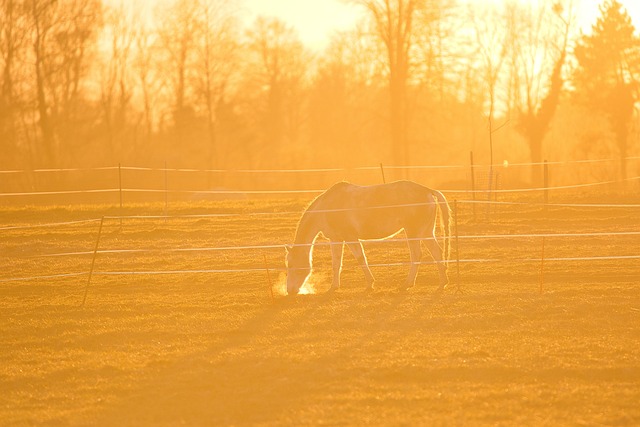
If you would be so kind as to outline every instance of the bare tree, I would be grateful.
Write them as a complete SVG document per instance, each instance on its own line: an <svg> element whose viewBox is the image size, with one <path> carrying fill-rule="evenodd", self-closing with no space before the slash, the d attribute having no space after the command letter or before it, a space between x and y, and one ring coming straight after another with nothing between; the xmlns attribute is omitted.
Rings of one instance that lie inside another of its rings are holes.
<svg viewBox="0 0 640 427"><path fill-rule="evenodd" d="M138 25L135 21L136 15L122 3L108 8L105 12L105 31L108 37L109 44L104 56L105 63L100 72L101 105L107 136L107 145L111 152L111 158L115 160L124 155L123 135L129 125L127 117L131 107L130 103L133 95L131 69L133 53Z"/></svg>
<svg viewBox="0 0 640 427"><path fill-rule="evenodd" d="M30 0L30 6L31 18L33 26L32 43L33 48L36 88L36 102L39 115L38 122L41 134L43 150L44 160L52 163L55 161L54 156L56 149L56 143L51 114L49 108L50 101L47 94L46 87L46 60L47 56L46 51L48 36L52 29L52 18L55 2L49 1Z"/></svg>
<svg viewBox="0 0 640 427"><path fill-rule="evenodd" d="M424 0L424 4L416 18L415 25L415 80L428 89L437 102L442 103L446 96L447 80L452 78L451 74L460 61L460 57L466 56L460 49L463 40L459 33L463 33L462 29L464 22L458 18L460 10L456 0Z"/></svg>
<svg viewBox="0 0 640 427"><path fill-rule="evenodd" d="M198 3L191 0L176 0L165 8L158 10L157 19L160 23L157 29L160 44L165 54L165 64L160 66L165 72L165 78L170 86L170 91L172 92L173 114L174 123L177 128L181 128L187 125L193 112L193 90L189 84L195 71L194 63L197 50L197 41Z"/></svg>
<svg viewBox="0 0 640 427"><path fill-rule="evenodd" d="M71 123L80 111L80 84L87 72L88 51L94 44L94 40L101 23L101 5L99 0L28 0L30 37L35 84L35 103L37 107L37 121L40 133L38 153L41 153L41 162L48 164L55 164L59 162L60 140L61 133L65 133L65 142L70 143L69 139L77 128Z"/></svg>
<svg viewBox="0 0 640 427"><path fill-rule="evenodd" d="M208 141L207 149L208 167L217 168L222 164L220 157L224 154L219 150L218 127L218 109L233 82L232 80L238 69L238 56L239 46L238 23L230 3L224 0L199 0L197 11L197 51L196 70L194 80L196 95L204 111L206 118Z"/></svg>
<svg viewBox="0 0 640 427"><path fill-rule="evenodd" d="M362 35L365 31L361 26L356 29L335 34L327 48L318 61L317 70L311 83L311 92L309 106L309 126L311 146L317 147L314 151L317 160L330 164L337 162L344 167L360 166L364 164L375 164L383 158L388 147L388 142L384 136L384 129L388 126L380 118L380 111L387 107L386 87L383 83L386 72L384 63L380 60L382 52L380 44Z"/></svg>
<svg viewBox="0 0 640 427"><path fill-rule="evenodd" d="M160 113L160 103L158 99L161 92L161 80L158 75L158 67L156 67L157 56L155 53L158 49L155 39L155 32L148 28L141 26L135 33L135 54L133 60L132 70L136 84L139 89L142 110L145 145L150 146L155 124Z"/></svg>
<svg viewBox="0 0 640 427"><path fill-rule="evenodd" d="M417 11L423 6L423 2L416 0L349 0L353 3L363 6L370 13L376 35L382 40L386 48L389 73L389 79L390 101L389 105L390 117L391 141L395 165L409 164L408 129L407 86L410 73L411 53L414 42L414 22Z"/></svg>
<svg viewBox="0 0 640 427"><path fill-rule="evenodd" d="M3 142L1 147L5 154L4 158L0 162L6 161L10 157L17 154L19 150L18 143L19 101L20 95L17 89L20 77L18 71L20 61L24 56L24 50L26 49L25 4L24 0L0 0L0 138Z"/></svg>
<svg viewBox="0 0 640 427"><path fill-rule="evenodd" d="M489 192L492 188L494 157L493 135L500 127L494 129L494 121L498 100L498 92L510 46L509 39L510 32L508 26L496 25L496 21L505 22L498 18L498 11L493 7L489 6L484 9L472 10L470 16L473 25L477 58L481 70L483 83L486 87L486 92L488 96L488 135L490 162L488 185Z"/></svg>
<svg viewBox="0 0 640 427"><path fill-rule="evenodd" d="M262 127L264 131L264 148L275 155L276 159L282 158L291 161L298 155L300 140L300 133L304 118L302 114L304 82L309 65L310 58L299 39L296 32L281 21L274 18L259 17L248 32L248 48L254 55L257 66L256 82L263 92L266 100L262 114Z"/></svg>
<svg viewBox="0 0 640 427"><path fill-rule="evenodd" d="M564 80L562 72L568 52L567 51L575 20L575 11L571 0L564 2L566 6L561 2L547 0L527 7L518 3L510 3L510 33L509 38L512 44L512 59L510 63L514 95L513 99L518 117L517 129L526 139L530 152L531 160L534 164L532 171L532 183L539 183L542 178L543 142L560 101Z"/></svg>

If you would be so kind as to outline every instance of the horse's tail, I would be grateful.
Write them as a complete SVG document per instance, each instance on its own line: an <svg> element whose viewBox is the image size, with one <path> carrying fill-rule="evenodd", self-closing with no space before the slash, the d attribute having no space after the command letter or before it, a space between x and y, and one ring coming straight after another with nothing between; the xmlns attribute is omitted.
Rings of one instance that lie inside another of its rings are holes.
<svg viewBox="0 0 640 427"><path fill-rule="evenodd" d="M445 261L445 265L447 265L450 258L451 250L451 209L444 195L440 191L432 190L432 193L436 201L437 206L440 211L440 227L442 230L444 242L443 245L443 261Z"/></svg>

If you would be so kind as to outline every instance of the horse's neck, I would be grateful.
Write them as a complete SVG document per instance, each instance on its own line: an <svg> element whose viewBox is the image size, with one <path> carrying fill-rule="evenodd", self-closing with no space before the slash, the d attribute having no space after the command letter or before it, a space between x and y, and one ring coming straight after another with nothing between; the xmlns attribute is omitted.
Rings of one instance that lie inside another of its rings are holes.
<svg viewBox="0 0 640 427"><path fill-rule="evenodd" d="M307 210L303 215L298 225L294 244L307 245L312 244L316 237L321 231L321 215L311 213Z"/></svg>

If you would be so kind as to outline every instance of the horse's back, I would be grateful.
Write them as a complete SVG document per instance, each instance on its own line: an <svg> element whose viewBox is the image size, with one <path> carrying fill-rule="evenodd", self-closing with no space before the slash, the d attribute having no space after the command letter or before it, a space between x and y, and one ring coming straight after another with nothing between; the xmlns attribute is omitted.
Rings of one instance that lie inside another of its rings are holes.
<svg viewBox="0 0 640 427"><path fill-rule="evenodd" d="M426 187L411 181L397 181L392 183L366 186L361 186L343 182L338 183L331 187L319 198L313 210L321 210L325 212L328 227L338 238L355 237L362 239L377 239L387 237L403 229L408 230L416 230L430 227L429 223L433 224L433 220L429 221L433 207L432 191Z"/></svg>
<svg viewBox="0 0 640 427"><path fill-rule="evenodd" d="M398 205L416 203L424 203L431 194L434 191L416 182L406 180L402 180L389 183L364 186L357 185L346 182L340 182L331 187L326 193L330 195L331 201L340 202L345 205L376 206L388 206L393 204Z"/></svg>

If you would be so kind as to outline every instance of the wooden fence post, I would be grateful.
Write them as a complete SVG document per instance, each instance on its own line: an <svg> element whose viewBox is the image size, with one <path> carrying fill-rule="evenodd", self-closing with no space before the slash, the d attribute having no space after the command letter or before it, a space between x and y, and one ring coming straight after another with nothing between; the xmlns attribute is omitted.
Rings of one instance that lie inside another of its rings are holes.
<svg viewBox="0 0 640 427"><path fill-rule="evenodd" d="M545 250L545 236L543 236L542 239L541 264L540 262L540 274L539 293L541 294L543 293L544 279L544 272Z"/></svg>
<svg viewBox="0 0 640 427"><path fill-rule="evenodd" d="M549 200L549 173L548 164L547 160L544 160L544 180L543 184L544 188L544 209L545 213L547 211L547 207Z"/></svg>
<svg viewBox="0 0 640 427"><path fill-rule="evenodd" d="M476 198L475 176L474 169L474 162L473 151L470 151L470 165L471 179L471 183L472 199L474 203L472 203L473 209L473 213L474 221L476 218L476 202L475 204Z"/></svg>
<svg viewBox="0 0 640 427"><path fill-rule="evenodd" d="M457 294L462 292L460 278L460 266L459 247L459 243L458 220L458 201L454 199L454 222L455 232L456 254L457 280L456 293Z"/></svg>
<svg viewBox="0 0 640 427"><path fill-rule="evenodd" d="M118 171L119 191L119 198L120 210L122 214L123 203L122 184L122 178L121 165L119 162L118 167Z"/></svg>
<svg viewBox="0 0 640 427"><path fill-rule="evenodd" d="M384 164L380 163L380 167L383 183L384 184L386 184L386 180L384 170L383 165Z"/></svg>
<svg viewBox="0 0 640 427"><path fill-rule="evenodd" d="M275 301L273 290L273 285L270 274L266 256L267 255L263 254L264 262L265 269L267 274L268 284L272 303L276 302Z"/></svg>
<svg viewBox="0 0 640 427"><path fill-rule="evenodd" d="M103 227L104 219L104 215L101 219L95 246L93 253L92 262L91 264L87 282L85 288L84 296L82 303L82 307L84 307L86 300L89 286L90 286L92 276L94 269L95 262L99 245L101 234Z"/></svg>
<svg viewBox="0 0 640 427"><path fill-rule="evenodd" d="M165 204L164 209L164 215L167 216L168 214L168 176L167 163L165 160L164 165L164 200ZM165 220L166 222L166 217Z"/></svg>
<svg viewBox="0 0 640 427"><path fill-rule="evenodd" d="M119 191L119 204L120 209L119 213L122 218L123 212L123 197L122 182L121 163L119 163L118 166L118 171ZM121 217L120 220L120 228L122 228L122 219Z"/></svg>

